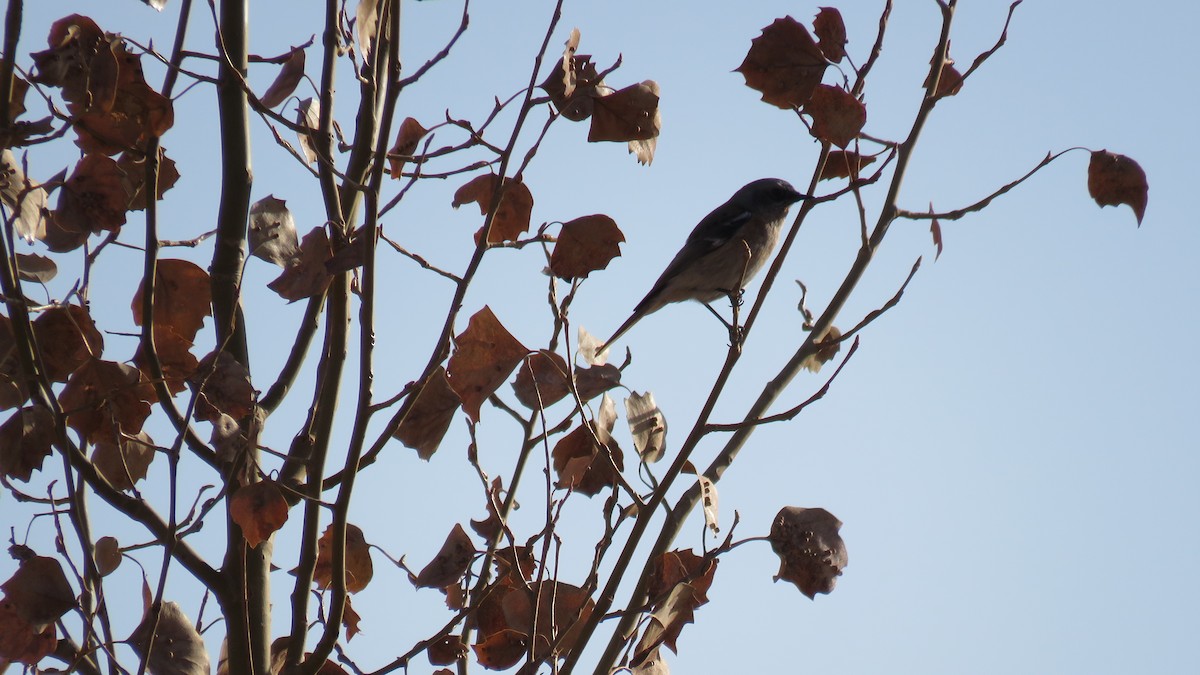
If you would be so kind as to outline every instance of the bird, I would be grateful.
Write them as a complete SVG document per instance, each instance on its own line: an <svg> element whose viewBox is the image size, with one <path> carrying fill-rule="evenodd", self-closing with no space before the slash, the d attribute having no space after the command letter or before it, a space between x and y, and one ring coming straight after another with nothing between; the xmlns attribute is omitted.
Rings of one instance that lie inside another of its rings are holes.
<svg viewBox="0 0 1200 675"><path fill-rule="evenodd" d="M785 218L791 205L812 196L798 192L788 181L776 178L764 178L750 182L735 192L731 198L703 218L690 233L682 247L629 317L596 353L601 355L641 319L669 304L689 300L698 300L716 314L708 303L721 297L732 297L739 293L767 261L776 245Z"/></svg>

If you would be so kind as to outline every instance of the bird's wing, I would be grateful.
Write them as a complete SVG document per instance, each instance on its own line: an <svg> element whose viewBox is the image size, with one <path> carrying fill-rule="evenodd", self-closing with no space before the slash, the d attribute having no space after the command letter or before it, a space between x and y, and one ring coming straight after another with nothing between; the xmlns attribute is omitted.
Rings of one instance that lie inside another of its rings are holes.
<svg viewBox="0 0 1200 675"><path fill-rule="evenodd" d="M699 256L716 249L732 239L751 218L752 212L739 205L730 203L725 203L706 216L693 230L686 241L685 248L692 248Z"/></svg>

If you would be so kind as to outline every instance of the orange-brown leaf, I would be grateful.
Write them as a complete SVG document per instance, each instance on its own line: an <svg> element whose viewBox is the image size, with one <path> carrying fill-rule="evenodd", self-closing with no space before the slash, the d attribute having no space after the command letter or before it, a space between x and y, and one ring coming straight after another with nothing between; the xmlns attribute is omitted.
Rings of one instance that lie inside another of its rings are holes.
<svg viewBox="0 0 1200 675"><path fill-rule="evenodd" d="M406 117L400 126L395 143L388 153L389 166L387 170L390 177L394 179L400 178L403 167L408 157L415 154L419 141L429 132L418 121L411 117Z"/></svg>
<svg viewBox="0 0 1200 675"><path fill-rule="evenodd" d="M207 272L194 263L180 259L163 259L158 261L154 293L154 326L169 326L182 338L190 342L194 340L206 316L212 315L210 280ZM143 325L142 296L143 287L140 283L131 304L135 325Z"/></svg>
<svg viewBox="0 0 1200 675"><path fill-rule="evenodd" d="M478 422L482 403L499 388L520 361L528 354L529 350L513 337L498 320L489 307L485 306L470 318L467 330L455 338L455 349L449 360L447 371L449 383L463 403L463 408L473 421Z"/></svg>
<svg viewBox="0 0 1200 675"><path fill-rule="evenodd" d="M743 62L736 70L744 76L747 85L761 93L763 101L784 109L802 106L806 103L821 80L828 63L820 48L804 26L788 15L776 20L764 29L759 37L755 38Z"/></svg>
<svg viewBox="0 0 1200 675"><path fill-rule="evenodd" d="M393 436L406 446L417 450L419 457L428 461L436 451L461 403L458 395L449 384L445 369L439 366L421 391L415 394L416 399L404 420L400 424Z"/></svg>
<svg viewBox="0 0 1200 675"><path fill-rule="evenodd" d="M864 105L848 92L838 87L827 85L819 85L814 90L811 98L805 106L805 111L813 117L812 133L816 138L844 148L859 135L866 121L866 110Z"/></svg>
<svg viewBox="0 0 1200 675"><path fill-rule="evenodd" d="M501 183L499 177L493 174L486 174L476 177L456 191L452 204L454 208L473 202L477 204L482 215L486 215L493 206L497 190L503 185L504 191L497 208L488 235L488 243L496 243L517 240L520 235L529 229L533 203L533 198L528 188L520 180L506 179ZM482 229L475 233L475 241L478 242Z"/></svg>
<svg viewBox="0 0 1200 675"><path fill-rule="evenodd" d="M831 7L821 7L813 22L814 32L819 40L818 45L821 51L828 60L834 63L839 63L846 55L845 46L848 42L846 29L840 11Z"/></svg>
<svg viewBox="0 0 1200 675"><path fill-rule="evenodd" d="M277 482L273 480L262 480L238 488L229 501L230 516L241 529L247 545L255 549L282 527L288 519L288 504Z"/></svg>
<svg viewBox="0 0 1200 675"><path fill-rule="evenodd" d="M450 665L467 655L467 648L460 635L448 635L430 644L427 649L427 655L431 665Z"/></svg>
<svg viewBox="0 0 1200 675"><path fill-rule="evenodd" d="M577 218L563 224L551 255L549 268L551 273L564 280L585 278L593 271L605 269L611 260L620 255L619 244L626 240L614 220L605 215L595 214Z"/></svg>
<svg viewBox="0 0 1200 675"><path fill-rule="evenodd" d="M1148 201L1148 185L1145 173L1136 161L1126 156L1102 150L1092 153L1088 169L1088 190L1093 199L1101 206L1127 204L1132 208L1136 216L1139 227L1143 219Z"/></svg>
<svg viewBox="0 0 1200 675"><path fill-rule="evenodd" d="M595 604L582 588L563 582L544 581L533 584L529 590L523 586L516 586L502 598L501 604L505 618L513 629L534 640L533 655L535 660L568 653L574 648L583 627L590 615ZM557 640L554 651L550 652L550 646Z"/></svg>
<svg viewBox="0 0 1200 675"><path fill-rule="evenodd" d="M371 559L369 546L361 529L351 523L346 525L345 557L346 563L345 577L347 590L353 594L365 589L373 577L373 564ZM332 582L333 548L333 526L329 525L318 541L318 556L314 576L314 580L320 588L329 588Z"/></svg>

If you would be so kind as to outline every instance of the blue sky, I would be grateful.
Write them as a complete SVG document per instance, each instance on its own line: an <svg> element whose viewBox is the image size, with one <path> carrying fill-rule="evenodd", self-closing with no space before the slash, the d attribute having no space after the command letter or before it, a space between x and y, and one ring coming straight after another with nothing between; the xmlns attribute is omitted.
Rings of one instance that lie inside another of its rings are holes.
<svg viewBox="0 0 1200 675"><path fill-rule="evenodd" d="M1161 2L1150 12L1114 2L1031 2L1019 6L1005 47L931 116L902 192L902 208L947 210L969 204L1028 170L1048 152L1081 145L1138 159L1150 179L1150 205L1140 230L1128 207L1098 209L1086 191L1087 152L1070 153L981 213L943 226L945 251L935 263L927 223L899 221L837 325L848 327L892 296L918 255L925 261L900 304L864 332L862 346L825 398L791 423L761 428L719 486L722 523L740 514L739 536L764 535L780 506L822 506L841 518L851 561L833 594L810 601L786 583L771 583L779 563L766 544L743 546L722 560L710 597L669 658L673 672L994 673L1177 673L1198 671L1200 448L1195 429L1200 364L1195 299L1200 293L1192 129L1198 101L1193 32L1200 13L1192 3ZM793 114L765 105L734 71L762 27L787 14L809 22L818 6L778 2L714 3L568 2L552 45L560 45L573 25L582 31L581 50L603 65L624 58L608 82L617 87L652 78L661 86L663 129L653 166L639 167L620 144L588 144L582 125L556 124L528 173L536 223L606 212L627 235L621 257L583 284L571 320L601 335L611 331L643 295L696 221L748 180L773 175L806 185L818 149ZM477 478L465 461L466 431L459 421L430 463L395 442L363 479L352 520L391 555L424 565L455 522L484 515ZM432 123L446 114L474 119L524 85L552 5L542 1L473 4L471 29L449 59L400 100L400 114ZM735 421L802 338L793 278L808 284L810 309L822 308L853 260L859 230L853 204L849 201L819 206L805 224L714 421ZM623 341L635 354L623 382L636 391L652 390L669 423L668 454L677 448L723 360L726 333L696 304L670 306L641 322ZM381 308L378 395L391 396L422 366L450 287L400 259L388 259ZM933 1L897 3L883 55L866 94L869 134L899 140L911 124L939 24ZM211 228L216 208L211 90L201 85L176 101L177 124L163 141L184 175L163 206L164 237L185 239ZM445 621L440 593L412 591L403 574L377 556L374 585L354 599L364 630L349 646L364 669L377 667ZM549 331L540 253L531 248L491 253L465 313L488 303L523 344L541 347ZM460 270L479 219L475 209L449 210L455 179L414 194L385 220L386 232L437 264ZM160 15L130 0L120 3L29 2L20 53L42 49L49 22L71 11L91 14L103 28L166 48L176 4ZM251 259L246 282L256 382L270 383L303 310L262 289L276 268ZM322 223L316 189L256 123L254 199L271 194L287 199L303 232ZM255 3L251 51L275 55L319 32L316 4ZM462 5L442 0L405 5L405 64L411 70L437 51L457 23ZM95 310L110 330L128 330L136 253L111 249L96 270ZM951 53L963 67L996 41L1008 4L974 1L958 10ZM495 475L508 475L519 436L504 414L485 408L480 429L482 462ZM588 556L597 527L596 503L573 497L564 563ZM880 2L841 5L856 64L874 39ZM265 443L285 449L311 389L311 373L268 428ZM799 377L778 405L795 405L826 381L826 374ZM0 524L23 531L32 511L0 496ZM536 484L513 522L531 533L540 523ZM193 616L200 594L178 570L171 589ZM342 73L338 117L349 130L355 84ZM198 6L189 45L209 50L210 21ZM98 530L132 542L143 536L99 516ZM133 341L110 336L108 359L132 356ZM31 156L45 178L72 159ZM679 539L681 548L701 547L701 520ZM47 549L54 530L40 518L31 533ZM277 543L283 569L299 517ZM141 578L127 565L113 579L133 590ZM264 90L274 73L262 67L251 81ZM713 438L696 455L704 462L720 445ZM273 579L282 604L291 578ZM177 253L205 264L211 250Z"/></svg>

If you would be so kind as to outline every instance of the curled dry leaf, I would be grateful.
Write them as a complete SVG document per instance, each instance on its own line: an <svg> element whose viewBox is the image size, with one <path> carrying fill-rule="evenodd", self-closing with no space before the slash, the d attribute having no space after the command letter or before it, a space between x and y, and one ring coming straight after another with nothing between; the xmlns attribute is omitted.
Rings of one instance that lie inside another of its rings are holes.
<svg viewBox="0 0 1200 675"><path fill-rule="evenodd" d="M293 47L275 79L259 100L266 108L273 108L284 102L295 90L304 75L305 63L305 52L303 47Z"/></svg>
<svg viewBox="0 0 1200 675"><path fill-rule="evenodd" d="M824 56L833 63L840 63L846 55L845 46L848 42L846 29L840 11L832 7L821 7L814 20L813 25L814 32L819 40L818 45Z"/></svg>
<svg viewBox="0 0 1200 675"><path fill-rule="evenodd" d="M269 538L285 524L288 518L288 504L277 482L273 480L261 480L239 488L230 498L230 517L240 528L248 546L255 548Z"/></svg>
<svg viewBox="0 0 1200 675"><path fill-rule="evenodd" d="M476 554L472 540L460 524L455 524L435 558L423 568L419 574L412 578L412 583L418 588L444 588L456 583L465 574Z"/></svg>
<svg viewBox="0 0 1200 675"><path fill-rule="evenodd" d="M597 88L604 85L590 56L576 53L580 40L580 34L577 28L572 31L565 45L562 58L557 61L554 68L543 83L539 85L549 96L553 104L562 116L570 120L578 122L588 118L593 113L593 99L598 96Z"/></svg>
<svg viewBox="0 0 1200 675"><path fill-rule="evenodd" d="M588 142L612 141L621 142L647 140L658 137L661 129L661 118L658 105L660 89L656 82L647 80L618 90L605 96L595 98L593 115L588 138Z"/></svg>
<svg viewBox="0 0 1200 675"><path fill-rule="evenodd" d="M223 414L239 419L252 413L257 393L251 383L249 373L244 365L226 351L216 351L205 356L188 382L199 392L195 408L195 419L200 420L215 420Z"/></svg>
<svg viewBox="0 0 1200 675"><path fill-rule="evenodd" d="M447 371L449 384L461 400L465 411L472 420L478 422L482 403L502 385L519 362L528 354L529 350L514 338L497 319L489 307L485 306L471 317L467 329L455 338L455 348L449 360Z"/></svg>
<svg viewBox="0 0 1200 675"><path fill-rule="evenodd" d="M158 400L154 388L134 366L93 358L74 372L59 396L60 405L67 414L67 424L91 442L114 441L122 435L132 436L141 431L144 421L150 416L151 404Z"/></svg>
<svg viewBox="0 0 1200 675"><path fill-rule="evenodd" d="M862 168L875 162L875 157L861 155L857 152L841 150L831 150L820 175L820 180L827 180L837 178L850 178L854 180L858 180Z"/></svg>
<svg viewBox="0 0 1200 675"><path fill-rule="evenodd" d="M353 524L346 524L345 553L346 568L345 572L346 588L351 593L356 593L364 589L373 578L373 567L369 546L361 529ZM318 553L314 576L315 583L322 589L328 588L332 585L333 549L333 541L334 527L329 525L318 541Z"/></svg>
<svg viewBox="0 0 1200 675"><path fill-rule="evenodd" d="M963 76L954 66L955 61L947 54L940 73L936 90L933 95L938 98L953 96L960 92L964 82ZM930 71L921 87L928 89L930 85L930 80L935 74ZM930 62L932 67L937 55Z"/></svg>
<svg viewBox="0 0 1200 675"><path fill-rule="evenodd" d="M841 344L841 333L839 329L831 325L825 336L815 344L818 345L817 351L805 360L802 367L814 373L819 372L823 364L831 360L839 353Z"/></svg>
<svg viewBox="0 0 1200 675"><path fill-rule="evenodd" d="M866 107L848 92L838 87L827 85L818 85L812 93L811 99L806 103L804 109L813 117L812 132L814 137L840 147L844 148L859 135L866 121Z"/></svg>
<svg viewBox="0 0 1200 675"><path fill-rule="evenodd" d="M27 241L44 238L46 232L47 196L46 190L26 177L14 153L6 147L0 154L0 200L7 209L13 231Z"/></svg>
<svg viewBox="0 0 1200 675"><path fill-rule="evenodd" d="M400 179L403 167L408 158L415 154L420 140L429 132L417 120L411 117L406 117L400 125L395 143L388 153L388 160L389 164L387 172L392 179Z"/></svg>
<svg viewBox="0 0 1200 675"><path fill-rule="evenodd" d="M355 29L360 53L364 63L370 63L375 40L377 36L378 22L378 7L381 0L359 0L356 10Z"/></svg>
<svg viewBox="0 0 1200 675"><path fill-rule="evenodd" d="M496 477L492 481L487 493L487 517L481 521L472 519L471 524L472 529L485 540L489 542L493 541L501 531L503 526L499 515L499 511L503 502L503 487L501 477Z"/></svg>
<svg viewBox="0 0 1200 675"><path fill-rule="evenodd" d="M416 398L408 413L392 436L407 446L417 450L419 458L429 460L436 451L461 403L458 395L450 385L444 368L438 366L424 387L414 394Z"/></svg>
<svg viewBox="0 0 1200 675"><path fill-rule="evenodd" d="M97 471L118 490L132 490L137 482L142 480L148 475L148 469L154 458L156 449L151 438L144 432L140 432L133 438L121 438L116 441L104 440L97 442L92 452L91 459Z"/></svg>
<svg viewBox="0 0 1200 675"><path fill-rule="evenodd" d="M30 480L34 471L40 471L43 461L52 453L52 445L56 437L53 413L43 406L36 406L23 408L14 412L0 427L0 475L26 482Z"/></svg>
<svg viewBox="0 0 1200 675"><path fill-rule="evenodd" d="M11 124L22 114L26 111L24 101L29 87L29 83L13 71L12 82L12 87L9 102L8 123ZM0 68L4 67L6 63L6 59L0 58ZM5 145L6 150L9 145Z"/></svg>
<svg viewBox="0 0 1200 675"><path fill-rule="evenodd" d="M316 227L303 237L300 246L300 255L292 261L277 278L268 284L268 288L275 292L290 303L324 293L331 280L326 264L332 259L332 250L324 227Z"/></svg>
<svg viewBox="0 0 1200 675"><path fill-rule="evenodd" d="M194 263L180 259L163 259L158 261L154 292L154 326L169 326L182 338L190 342L194 340L206 316L212 315L210 279L207 272ZM131 304L135 325L143 326L143 287L140 283Z"/></svg>
<svg viewBox="0 0 1200 675"><path fill-rule="evenodd" d="M0 585L5 594L4 600L13 605L18 615L30 624L34 631L39 633L59 619L64 614L77 606L75 594L59 562L52 557L35 556L22 561L14 575Z"/></svg>
<svg viewBox="0 0 1200 675"><path fill-rule="evenodd" d="M781 566L775 580L783 579L796 585L799 590L811 599L818 593L827 594L831 592L848 561L846 547L839 533L842 523L823 508L784 507L777 515L772 525L769 537L773 549L781 560Z"/></svg>
<svg viewBox="0 0 1200 675"><path fill-rule="evenodd" d="M1092 152L1088 170L1088 190L1093 199L1101 206L1127 204L1132 208L1136 216L1139 227L1143 219L1148 201L1148 185L1145 172L1135 160L1123 155L1102 150Z"/></svg>
<svg viewBox="0 0 1200 675"><path fill-rule="evenodd" d="M521 180L508 179L502 180L492 173L475 177L456 191L451 205L455 208L473 202L477 204L482 215L486 215L492 207L497 190L504 188L503 194L497 207L488 235L488 243L497 243L505 241L516 241L521 234L528 231L534 201L531 193ZM475 233L475 240L478 244L483 228Z"/></svg>
<svg viewBox="0 0 1200 675"><path fill-rule="evenodd" d="M762 34L754 40L743 62L736 70L744 76L747 85L761 93L763 101L784 109L802 106L806 104L819 83L828 64L824 55L805 27L790 16L776 20L762 30Z"/></svg>
<svg viewBox="0 0 1200 675"><path fill-rule="evenodd" d="M659 461L665 452L666 421L664 416L654 400L653 394L648 391L643 395L633 391L625 400L627 420L634 443L635 449L644 462L651 463Z"/></svg>
<svg viewBox="0 0 1200 675"><path fill-rule="evenodd" d="M300 101L297 110L297 124L308 129L297 132L302 152L310 165L317 160L318 156L311 134L315 134L319 126L320 110L319 102L315 99L310 97Z"/></svg>
<svg viewBox="0 0 1200 675"><path fill-rule="evenodd" d="M561 439L552 450L553 467L558 477L557 488L568 488L589 496L594 496L601 491L618 483L618 474L624 470L623 453L610 433L611 425L607 429L597 420L578 427ZM598 438L605 446L596 444Z"/></svg>
<svg viewBox="0 0 1200 675"><path fill-rule="evenodd" d="M585 278L593 271L605 269L613 258L620 256L619 244L626 240L614 220L605 215L595 214L577 218L563 224L551 255L549 270L554 276L566 280Z"/></svg>
<svg viewBox="0 0 1200 675"><path fill-rule="evenodd" d="M124 559L117 538L110 536L104 536L97 540L93 550L97 569L101 576L107 576L116 570Z"/></svg>
<svg viewBox="0 0 1200 675"><path fill-rule="evenodd" d="M677 653L676 642L684 625L694 622L694 611L708 602L707 593L713 582L718 561L699 556L691 549L667 552L656 558L647 591L654 609L651 619L637 646L635 660L639 662L663 644Z"/></svg>
<svg viewBox="0 0 1200 675"><path fill-rule="evenodd" d="M261 259L286 268L300 258L300 248L294 218L284 200L269 195L252 204L249 211L248 241L251 254Z"/></svg>
<svg viewBox="0 0 1200 675"><path fill-rule="evenodd" d="M147 659L148 671L153 675L207 675L211 672L208 654L202 637L177 603L169 601L162 603L156 623L152 608L147 611L142 621L129 638L130 645L139 656Z"/></svg>

